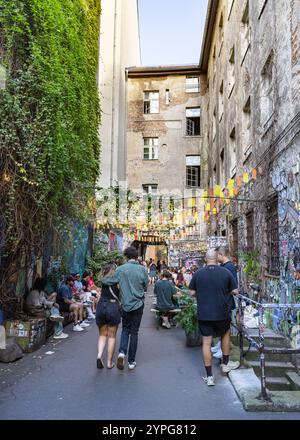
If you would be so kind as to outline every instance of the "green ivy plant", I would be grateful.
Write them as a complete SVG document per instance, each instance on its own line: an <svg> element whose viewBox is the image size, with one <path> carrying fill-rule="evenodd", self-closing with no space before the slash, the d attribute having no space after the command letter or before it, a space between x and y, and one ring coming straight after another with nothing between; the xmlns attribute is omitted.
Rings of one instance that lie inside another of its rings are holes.
<svg viewBox="0 0 300 440"><path fill-rule="evenodd" d="M95 280L99 283L102 276L102 271L104 267L108 264L113 262L117 264L117 265L121 265L124 261L124 254L117 250L108 252L107 248L107 244L100 241L96 235L93 253L93 257L87 257L86 269L94 271Z"/></svg>
<svg viewBox="0 0 300 440"><path fill-rule="evenodd" d="M7 292L7 284L11 285L12 274L18 270L20 260L25 258L29 267L32 254L41 255L49 228L65 231L69 219L88 221L94 214L93 204L95 183L99 168L99 146L98 132L100 117L100 110L96 76L98 68L98 50L100 14L100 0L7 0L0 3L0 63L6 70L6 87L0 90L0 190L1 208L0 221L3 231L1 242L0 292ZM1 293L0 302L4 301L5 293Z"/></svg>
<svg viewBox="0 0 300 440"><path fill-rule="evenodd" d="M258 282L259 280L260 273L261 267L259 259L259 252L257 251L245 251L240 254L241 257L243 261L243 270L244 272L247 276L249 282Z"/></svg>
<svg viewBox="0 0 300 440"><path fill-rule="evenodd" d="M187 334L193 334L197 332L198 332L198 326L197 309L196 304L194 298L190 297L189 295L185 295L182 301L184 301L185 306L179 314L174 318L180 325L186 333Z"/></svg>

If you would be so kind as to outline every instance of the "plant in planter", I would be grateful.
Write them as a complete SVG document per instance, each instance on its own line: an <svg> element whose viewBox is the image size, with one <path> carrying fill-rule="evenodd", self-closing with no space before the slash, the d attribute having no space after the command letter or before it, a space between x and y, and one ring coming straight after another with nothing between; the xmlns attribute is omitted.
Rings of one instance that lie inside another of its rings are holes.
<svg viewBox="0 0 300 440"><path fill-rule="evenodd" d="M197 313L197 309L196 305L195 300L188 295L183 298L183 302L186 304L182 310L175 318L176 322L178 322L186 333L186 342L187 346L200 346L202 343L202 339L199 333Z"/></svg>

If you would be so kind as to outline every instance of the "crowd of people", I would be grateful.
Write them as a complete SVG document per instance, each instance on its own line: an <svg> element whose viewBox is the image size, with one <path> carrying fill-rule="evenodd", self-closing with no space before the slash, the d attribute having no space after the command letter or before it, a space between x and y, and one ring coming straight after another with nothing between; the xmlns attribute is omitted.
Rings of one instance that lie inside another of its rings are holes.
<svg viewBox="0 0 300 440"><path fill-rule="evenodd" d="M64 314L71 316L73 320L73 332L82 332L86 328L90 326L90 321L95 319L96 306L99 300L101 291L95 284L92 272L85 272L82 277L79 273L64 277L59 287L58 292L54 292L49 296L45 293L47 282L45 278L38 277L26 298L24 307L26 312L31 316L48 318L54 322L54 339L66 339L69 335L63 331L63 322L65 319Z"/></svg>
<svg viewBox="0 0 300 440"><path fill-rule="evenodd" d="M175 311L178 306L177 301L182 297L184 288L188 288L191 295L196 295L199 330L203 340L203 355L206 375L203 379L209 387L214 385L214 378L212 368L212 355L221 358L221 368L224 374L239 367L239 363L229 361L231 313L235 308L234 294L238 293L237 271L235 266L231 261L228 248L221 247L207 251L206 264L201 270L194 266L190 268L169 269L165 261L155 263L152 259L147 262L138 257L138 253L135 247L129 247L124 252L127 262L119 266L112 262L103 269L100 288L96 286L92 272L85 272L82 277L79 273L67 276L62 282L57 292L47 296L45 292L46 280L38 278L26 299L26 311L33 316L45 316L54 322L54 339L65 339L69 335L63 332L64 313L73 316L73 332L81 332L90 325L90 321L95 319L99 330L97 368L104 369L103 354L107 348L107 368L112 369L115 365L113 361L116 344L116 337L119 325L122 321L122 331L116 366L123 371L127 357L129 370L135 369L139 330L144 310L145 296L149 283L154 285L154 294L157 299L157 308L162 314L163 327L170 328L170 313ZM219 343L212 347L214 337L219 337Z"/></svg>

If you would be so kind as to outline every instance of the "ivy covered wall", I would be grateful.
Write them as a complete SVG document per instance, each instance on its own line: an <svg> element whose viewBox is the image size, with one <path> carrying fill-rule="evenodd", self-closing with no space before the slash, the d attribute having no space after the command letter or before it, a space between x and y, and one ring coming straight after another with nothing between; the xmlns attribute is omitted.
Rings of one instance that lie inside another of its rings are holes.
<svg viewBox="0 0 300 440"><path fill-rule="evenodd" d="M6 73L5 87L0 90L0 200L1 204L0 219L0 302L4 302L4 293L9 285L13 285L20 265L29 265L33 255L42 255L44 243L50 228L65 232L66 226L70 221L88 221L93 211L94 188L99 168L99 145L98 132L100 113L97 85L98 53L100 13L100 0L0 0L0 65L4 66Z"/></svg>

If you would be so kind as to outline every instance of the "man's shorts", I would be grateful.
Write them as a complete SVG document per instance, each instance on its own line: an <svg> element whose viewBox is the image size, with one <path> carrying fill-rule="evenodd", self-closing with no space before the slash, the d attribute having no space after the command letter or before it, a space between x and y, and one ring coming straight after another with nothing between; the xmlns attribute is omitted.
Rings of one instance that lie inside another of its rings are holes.
<svg viewBox="0 0 300 440"><path fill-rule="evenodd" d="M220 337L227 333L227 332L230 328L231 323L231 319L226 319L228 320L218 321L198 321L199 323L199 330L201 335L205 337L211 336L214 337Z"/></svg>
<svg viewBox="0 0 300 440"><path fill-rule="evenodd" d="M61 313L68 313L70 312L70 308L72 306L68 303L63 302L59 302L59 308Z"/></svg>

